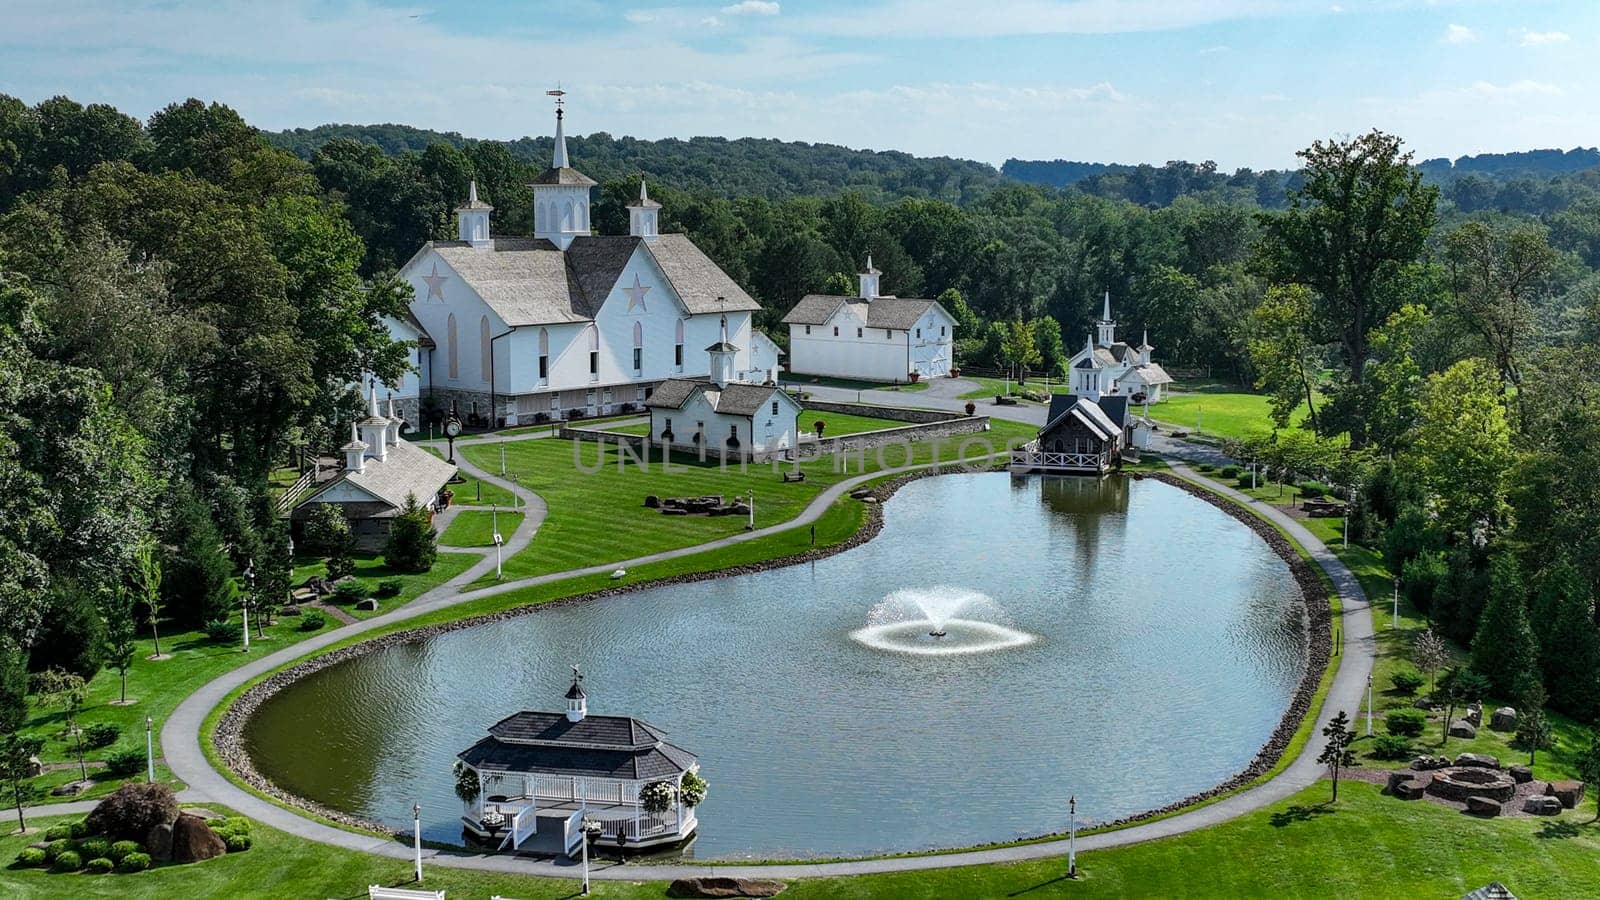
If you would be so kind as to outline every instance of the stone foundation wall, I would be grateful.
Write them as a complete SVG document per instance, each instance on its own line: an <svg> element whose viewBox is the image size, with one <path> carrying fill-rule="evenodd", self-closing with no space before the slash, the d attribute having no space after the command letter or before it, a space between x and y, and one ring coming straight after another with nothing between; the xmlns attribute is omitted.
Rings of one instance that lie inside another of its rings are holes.
<svg viewBox="0 0 1600 900"><path fill-rule="evenodd" d="M793 455L803 460L825 454L847 453L939 439L957 439L989 432L989 416L966 417L956 414L938 414L952 417L922 424L914 424L834 437L823 436L821 440L801 442ZM997 452L1005 448L997 445L992 449Z"/></svg>
<svg viewBox="0 0 1600 900"><path fill-rule="evenodd" d="M944 422L966 418L962 413L865 404L833 402L817 400L808 400L803 402L803 409L820 412L831 412L917 424Z"/></svg>

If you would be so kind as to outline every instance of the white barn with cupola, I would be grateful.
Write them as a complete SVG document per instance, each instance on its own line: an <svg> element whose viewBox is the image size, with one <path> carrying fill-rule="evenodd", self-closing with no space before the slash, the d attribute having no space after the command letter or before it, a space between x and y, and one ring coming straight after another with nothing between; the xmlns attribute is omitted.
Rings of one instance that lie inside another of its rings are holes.
<svg viewBox="0 0 1600 900"><path fill-rule="evenodd" d="M725 320L730 342L742 348L733 363L741 378L767 380L777 369L777 350L770 340L757 339L751 318L760 305L684 235L661 233L662 205L650 198L642 179L638 198L629 205L629 235L594 235L591 230L591 189L596 183L570 164L564 134L564 112L558 108L552 166L534 180L534 235L514 237L492 233L493 207L473 186L457 212L458 240L428 242L398 272L415 292L406 329L390 325L397 339L415 340L410 325L432 346L418 356L417 396L398 398L402 416L416 427L426 406L439 416L452 413L471 426L515 425L640 410L659 384L671 378L708 376L710 361L704 348L718 341Z"/></svg>
<svg viewBox="0 0 1600 900"><path fill-rule="evenodd" d="M935 300L881 296L879 289L881 274L868 256L865 268L858 274L858 297L811 294L801 299L782 320L789 329L789 372L796 376L817 376L897 383L949 375L952 366L956 319Z"/></svg>

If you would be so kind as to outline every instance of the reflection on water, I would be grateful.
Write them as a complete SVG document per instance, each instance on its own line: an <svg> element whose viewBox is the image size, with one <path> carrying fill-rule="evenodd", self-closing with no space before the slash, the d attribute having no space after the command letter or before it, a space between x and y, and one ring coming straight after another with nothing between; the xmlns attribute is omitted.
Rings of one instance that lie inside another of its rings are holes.
<svg viewBox="0 0 1600 900"><path fill-rule="evenodd" d="M634 715L653 723L699 757L712 786L693 853L703 857L855 855L996 841L1062 828L1068 795L1077 794L1081 816L1103 821L1170 802L1222 781L1247 764L1277 724L1303 665L1304 625L1287 568L1248 529L1208 504L1160 482L970 474L913 481L886 505L883 533L863 546L816 563L554 608L374 652L305 678L262 706L245 738L260 770L291 791L388 823L406 824L418 799L430 839L457 841L460 805L452 793L451 762L490 723L519 708L559 709L569 663L584 665L591 712ZM874 608L901 589L952 586L986 595L990 602L954 612L946 628L1004 626L1034 640L991 652L924 656L853 640Z"/></svg>

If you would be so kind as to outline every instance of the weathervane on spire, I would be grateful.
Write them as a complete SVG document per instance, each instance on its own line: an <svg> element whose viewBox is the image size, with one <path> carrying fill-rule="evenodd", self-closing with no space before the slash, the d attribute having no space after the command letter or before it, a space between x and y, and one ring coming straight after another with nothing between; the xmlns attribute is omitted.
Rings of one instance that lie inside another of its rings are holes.
<svg viewBox="0 0 1600 900"><path fill-rule="evenodd" d="M556 109L558 120L562 118L564 114L563 108L564 104L563 98L566 92L560 88L560 84L558 81L558 87L553 90L545 91L546 94L555 98Z"/></svg>

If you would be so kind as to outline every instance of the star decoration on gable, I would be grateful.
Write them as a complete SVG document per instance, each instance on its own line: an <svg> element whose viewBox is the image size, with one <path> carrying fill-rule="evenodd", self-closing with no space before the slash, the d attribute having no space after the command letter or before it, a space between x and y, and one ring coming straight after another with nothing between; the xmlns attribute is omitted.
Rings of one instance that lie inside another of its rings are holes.
<svg viewBox="0 0 1600 900"><path fill-rule="evenodd" d="M427 285L427 294L425 299L444 301L442 286L444 282L448 280L448 276L439 274L437 270L437 263L434 263L430 273L421 278Z"/></svg>
<svg viewBox="0 0 1600 900"><path fill-rule="evenodd" d="M627 311L632 312L637 308L642 311L647 311L644 298L651 288L642 284L640 277L636 273L634 286L624 289L624 293L628 294L629 298Z"/></svg>

